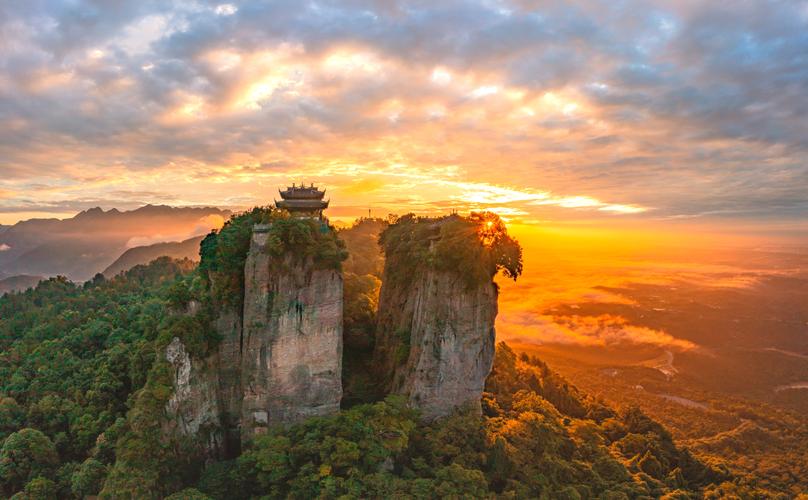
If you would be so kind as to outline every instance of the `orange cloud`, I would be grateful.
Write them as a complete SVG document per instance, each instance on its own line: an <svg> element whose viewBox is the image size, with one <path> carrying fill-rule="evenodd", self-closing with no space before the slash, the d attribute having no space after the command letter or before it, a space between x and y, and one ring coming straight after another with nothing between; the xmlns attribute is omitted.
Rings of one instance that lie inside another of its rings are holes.
<svg viewBox="0 0 808 500"><path fill-rule="evenodd" d="M695 343L682 339L678 339L663 331L630 324L626 319L619 316L605 314L596 316L533 316L522 318L520 323L513 323L512 317L507 328L507 337L518 341L542 344L569 344L590 347L609 347L629 344L657 346L681 350L689 350L697 347Z"/></svg>
<svg viewBox="0 0 808 500"><path fill-rule="evenodd" d="M772 18L748 28L774 51L764 65L739 68L735 49L720 44L693 51L687 33L730 33L719 40L742 40L739 18L762 15L750 7L734 9L732 19L711 15L705 5L685 14L671 3L630 24L608 9L516 2L505 8L490 2L347 4L325 8L248 1L244 3L126 9L82 5L46 13L53 22L42 24L32 10L11 8L2 22L9 42L0 49L0 59L14 61L0 77L2 93L0 135L0 189L25 190L24 200L0 203L0 212L57 212L53 204L102 199L108 207L124 202L111 192L155 193L140 201L239 208L268 202L277 186L304 176L333 188L332 207L345 217L361 215L368 205L386 211L427 213L497 208L512 221L704 218L757 216L769 221L805 220L802 116L789 103L802 102L799 86L775 85L779 74L792 74L790 46L805 29L792 24L803 18L784 4L765 13ZM357 178L373 178L384 187L353 185ZM98 21L93 28L77 24L86 14ZM714 23L718 26L688 28L688 22ZM782 26L775 44L770 26ZM83 182L89 171L101 182ZM648 5L632 6L641 15Z"/></svg>
<svg viewBox="0 0 808 500"><path fill-rule="evenodd" d="M755 286L767 277L800 273L800 267L788 266L789 262L747 250L755 240L720 239L715 233L701 233L692 228L682 229L690 238L645 227L632 229L543 226L511 224L509 229L524 246L524 274L518 281L500 280L500 311L497 321L497 333L500 338L525 342L564 344L585 346L654 345L676 350L696 349L697 345L670 332L656 324L642 324L644 313L648 311L666 316L681 314L683 322L692 318L693 312L668 308L665 290L675 291L687 286L697 290L720 288L746 289ZM654 304L650 305L634 291L648 287L661 287L659 292L653 292Z"/></svg>

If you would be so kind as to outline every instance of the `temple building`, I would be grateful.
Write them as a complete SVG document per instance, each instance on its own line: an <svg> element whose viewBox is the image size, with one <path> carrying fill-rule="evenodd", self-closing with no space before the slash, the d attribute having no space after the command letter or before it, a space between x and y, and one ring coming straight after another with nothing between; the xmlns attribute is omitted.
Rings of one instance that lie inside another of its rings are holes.
<svg viewBox="0 0 808 500"><path fill-rule="evenodd" d="M326 190L320 191L313 183L308 187L302 184L299 187L294 184L285 190L279 191L282 201L275 201L276 207L282 209L286 210L294 217L319 219L323 220L323 210L327 208L329 204L329 200L323 200Z"/></svg>

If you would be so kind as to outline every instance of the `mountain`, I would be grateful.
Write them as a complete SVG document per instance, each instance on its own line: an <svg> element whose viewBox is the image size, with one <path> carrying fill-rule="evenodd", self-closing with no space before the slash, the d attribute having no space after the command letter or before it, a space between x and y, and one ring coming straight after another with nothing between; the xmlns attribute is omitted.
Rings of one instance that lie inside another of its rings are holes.
<svg viewBox="0 0 808 500"><path fill-rule="evenodd" d="M19 275L1 279L0 280L0 295L8 292L23 291L29 288L35 287L39 281L45 278L39 276Z"/></svg>
<svg viewBox="0 0 808 500"><path fill-rule="evenodd" d="M290 426L268 426L225 459L200 458L200 443L179 434L173 425L190 424L184 403L229 387L205 383L205 370L227 368L240 359L237 348L221 367L201 361L223 341L204 327L204 303L182 312L176 306L189 298L202 276L182 263L161 258L108 280L97 280L80 287L60 277L44 281L30 294L0 297L0 342L3 364L0 373L0 440L0 491L7 496L50 498L185 498L208 499L289 498L489 498L628 498L672 496L668 498L720 497L725 488L738 488L722 470L699 462L677 445L661 426L636 409L618 413L573 387L535 358L519 357L504 344L499 345L482 399L482 412L462 409L427 424L404 397L395 396L304 420ZM276 366L260 363L251 355L243 361L256 369L246 371L248 396L276 397L254 384ZM286 336L274 326L268 325L282 347L295 349L304 335ZM307 382L306 371L299 367L288 372L294 385ZM276 319L294 330L296 309ZM226 286L218 299L237 299ZM233 253L216 251L221 265ZM209 432L211 422L204 422L195 432ZM259 359L272 353L258 348L254 353ZM202 405L209 413L228 409ZM69 316L59 306L71 303ZM274 304L285 310L285 300Z"/></svg>
<svg viewBox="0 0 808 500"><path fill-rule="evenodd" d="M495 343L494 323L497 314L498 290L492 278L507 264L495 257L513 252L521 257L519 245L509 237L501 221L472 214L469 218L454 216L427 218L402 217L383 231L379 240L386 255L379 300L374 358L379 371L376 378L384 384L384 391L402 395L428 419L446 416L460 407L469 406L479 409L480 397L493 362ZM487 246L479 236L488 223L491 244ZM514 269L514 278L520 273Z"/></svg>
<svg viewBox="0 0 808 500"><path fill-rule="evenodd" d="M7 275L18 275L23 274L48 276L63 275L78 281L86 280L109 266L129 248L166 241L178 241L206 233L212 228L219 227L231 213L217 208L181 208L147 205L132 211L104 210L95 208L84 211L69 219L33 219L19 222L0 232L0 273Z"/></svg>
<svg viewBox="0 0 808 500"><path fill-rule="evenodd" d="M120 273L130 269L136 265L147 264L158 257L165 256L180 260L187 259L194 261L199 261L199 244L205 236L196 236L183 241L158 243L150 245L136 247L128 249L109 266L102 273L105 277L110 278Z"/></svg>
<svg viewBox="0 0 808 500"><path fill-rule="evenodd" d="M381 277L384 299L379 301L378 266L363 269L371 273L343 280L343 263L352 250L326 223L258 208L234 217L200 243L200 265L161 257L108 279L98 277L77 286L63 276L44 280L31 292L0 296L0 496L19 498L142 498L146 499L363 498L762 498L772 495L731 475L721 460L702 460L680 445L667 429L636 407L617 409L573 386L536 356L519 355L506 344L494 345L493 317L499 299L492 278L499 270L513 279L522 273L520 248L495 216L424 218L408 215L379 226L384 265ZM701 450L718 450L766 441L758 423L695 445ZM340 408L342 370L354 385L351 401ZM345 363L356 345L368 363Z"/></svg>
<svg viewBox="0 0 808 500"><path fill-rule="evenodd" d="M227 458L273 425L299 422L309 417L332 414L339 410L341 396L342 312L343 294L341 264L346 252L332 229L313 220L277 217L269 210L256 209L233 217L219 232L208 235L202 244L201 281L207 285L204 291L188 289L179 296L188 299L183 308L189 311L200 310L189 319L197 324L209 321L217 342L205 341L206 350L201 349L200 328L177 330L165 348L165 357L171 365L173 394L168 402L167 426L176 429L175 433L206 448L206 454L216 458ZM126 489L136 486L125 479L112 488Z"/></svg>

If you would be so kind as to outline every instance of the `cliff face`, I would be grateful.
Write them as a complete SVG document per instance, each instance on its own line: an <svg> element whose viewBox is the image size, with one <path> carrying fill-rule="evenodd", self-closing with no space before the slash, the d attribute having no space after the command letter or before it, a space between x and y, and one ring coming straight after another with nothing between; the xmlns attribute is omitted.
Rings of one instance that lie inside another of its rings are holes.
<svg viewBox="0 0 808 500"><path fill-rule="evenodd" d="M263 214L256 209L202 241L202 269L209 271L209 305L216 311L214 325L219 338L215 351L201 361L189 356L181 342L169 345L165 356L175 369L175 393L166 406L177 428L184 434L198 436L207 429L207 446L234 455L242 445L274 424L287 424L338 411L342 397L343 281L340 264L345 257L344 246L331 230L309 219L277 218L271 224L253 223L249 217ZM515 278L521 270L521 251L516 242L508 238L501 220L482 215L464 218L454 215L438 219L420 219L408 215L387 228L379 237L386 256L376 324L374 354L361 376L374 378L379 394L400 393L429 420L445 415L460 406L477 406L493 362L498 291L492 277L500 270ZM233 290L243 290L242 300L233 300Z"/></svg>
<svg viewBox="0 0 808 500"><path fill-rule="evenodd" d="M175 389L166 406L167 413L173 417L168 423L176 433L198 437L205 448L213 454L221 454L225 449L225 436L221 423L218 394L219 390L217 373L219 365L218 355L202 360L193 360L181 340L175 337L166 348L165 355L166 359L172 366L174 374L173 385Z"/></svg>
<svg viewBox="0 0 808 500"><path fill-rule="evenodd" d="M173 426L182 434L198 436L212 454L235 454L241 445L263 431L268 425L293 423L310 416L327 414L338 410L341 396L342 324L343 285L341 271L317 269L312 260L300 260L290 253L282 259L273 259L267 250L268 226L256 226L245 263L243 308L221 305L214 326L221 339L216 350L205 359L193 359L186 351L181 341L176 337L166 349L165 356L175 369L174 392L166 408Z"/></svg>
<svg viewBox="0 0 808 500"><path fill-rule="evenodd" d="M241 383L243 399L241 410L242 441L270 423L292 423L310 416L328 414L338 410L342 394L341 381L343 289L341 272L316 269L311 260L301 263L292 255L288 255L280 262L274 262L266 250L267 234L257 228L253 235L251 247L245 266L244 326L242 340Z"/></svg>
<svg viewBox="0 0 808 500"><path fill-rule="evenodd" d="M494 323L497 312L497 287L492 281L471 288L453 272L429 270L422 273L403 287L384 281L380 297L375 357L384 371L389 374L386 391L405 395L412 406L419 408L427 420L446 415L458 406L471 405L478 408L485 381L492 367L495 343Z"/></svg>

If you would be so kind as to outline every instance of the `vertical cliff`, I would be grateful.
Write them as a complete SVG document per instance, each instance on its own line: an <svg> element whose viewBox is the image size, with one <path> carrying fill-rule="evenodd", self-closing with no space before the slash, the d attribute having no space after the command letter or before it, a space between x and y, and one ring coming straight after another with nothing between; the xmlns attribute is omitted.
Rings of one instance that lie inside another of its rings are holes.
<svg viewBox="0 0 808 500"><path fill-rule="evenodd" d="M484 384L493 363L497 306L497 287L492 279L500 268L514 278L521 272L521 250L516 242L509 238L501 222L490 215L474 215L468 218L453 216L437 219L404 217L387 229L380 239L387 256L378 310L375 355L378 375L386 391L405 395L413 406L419 408L427 420L448 414L456 407L470 405L478 408Z"/></svg>
<svg viewBox="0 0 808 500"><path fill-rule="evenodd" d="M324 415L338 410L341 397L343 287L340 263L345 257L344 249L331 228L316 220L292 219L265 209L256 209L231 220L219 234L213 234L203 241L201 271L207 287L205 299L212 316L211 327L216 333L217 343L204 357L191 356L180 338L175 339L166 347L165 357L174 370L173 393L166 406L172 426L182 434L199 437L212 455L235 455L242 445L270 425L292 423L314 415Z"/></svg>
<svg viewBox="0 0 808 500"><path fill-rule="evenodd" d="M268 251L269 226L256 226L245 267L244 321L241 352L241 385L242 389L241 422L242 441L270 423L292 423L310 416L329 414L338 410L341 397L342 323L343 284L341 272L333 269L318 269L312 258L301 259L292 254L277 258Z"/></svg>
<svg viewBox="0 0 808 500"><path fill-rule="evenodd" d="M379 335L377 339L377 351L385 371L389 373L387 391L407 395L411 405L420 409L425 418L430 419L448 414L454 408L465 405L479 406L482 391L493 362L495 339L494 324L497 312L497 287L492 281L469 288L454 273L429 270L422 273L408 287L401 289L383 285L380 299L379 314Z"/></svg>
<svg viewBox="0 0 808 500"><path fill-rule="evenodd" d="M220 406L218 375L220 365L218 356L214 355L204 359L193 359L182 341L175 336L165 350L165 357L172 369L173 376L172 383L174 389L166 405L167 414L173 417L167 423L168 431L180 435L197 437L202 447L213 455L225 454L226 440L225 428L222 424Z"/></svg>

